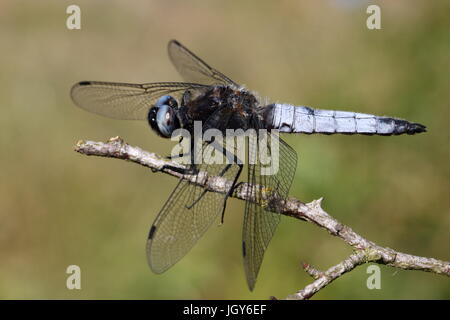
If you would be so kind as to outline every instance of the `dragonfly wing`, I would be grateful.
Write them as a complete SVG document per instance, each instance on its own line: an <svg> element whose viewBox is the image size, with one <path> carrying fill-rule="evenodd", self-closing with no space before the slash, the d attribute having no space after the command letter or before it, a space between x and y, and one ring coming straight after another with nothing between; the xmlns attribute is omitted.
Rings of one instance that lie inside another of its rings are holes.
<svg viewBox="0 0 450 320"><path fill-rule="evenodd" d="M207 230L220 214L226 201L225 194L212 192L207 191L203 188L185 180L181 180L171 195L158 215L150 230L147 246L147 255L149 264L152 270L156 273L162 273L182 258L195 244ZM215 165L213 166L199 166L200 171L207 170L209 175L219 175L226 167ZM239 170L238 165L233 165L222 175L228 180L233 181Z"/></svg>
<svg viewBox="0 0 450 320"><path fill-rule="evenodd" d="M256 202L246 201L243 231L243 243L242 245L245 271L248 285L250 290L253 290L263 259L265 251L275 232L277 226L280 220L280 214L270 211L267 205L269 201L263 193L262 189L258 189L252 190L248 190L249 194L247 196L254 196ZM270 134L267 141L267 147L268 154L273 160L277 155L281 161L277 172L271 175L261 175L261 163L253 164L249 164L248 171L248 182L254 185L264 186L264 190L276 193L277 197L284 199L288 196L290 187L292 183L295 173L297 164L297 154L290 146L281 139ZM249 160L258 150L258 144L249 144L248 155ZM271 139L279 139L279 152L276 152L269 147Z"/></svg>
<svg viewBox="0 0 450 320"><path fill-rule="evenodd" d="M177 186L172 193L155 220L150 230L147 245L147 256L150 267L156 273L162 273L182 258L195 244L222 212L227 198L225 193L211 192L196 184L197 180L193 183L181 179ZM233 163L228 163L224 161L220 164L212 163L211 158L219 152L213 143L203 142L203 162L195 167L200 172L207 172L208 176L220 176L231 182L236 180L240 172L239 164ZM226 126L230 116L222 113L223 125ZM195 179L201 179L201 175L197 175ZM226 149L234 154L235 150Z"/></svg>
<svg viewBox="0 0 450 320"><path fill-rule="evenodd" d="M142 84L119 83L111 82L89 81L83 81L74 85L71 90L71 97L77 106L90 112L117 119L136 120L146 120L148 111L162 95L171 95L178 100L186 90L205 90L208 86L193 83L171 82L165 82Z"/></svg>
<svg viewBox="0 0 450 320"><path fill-rule="evenodd" d="M210 66L179 42L175 40L171 40L168 45L168 53L171 61L185 81L211 85L216 85L220 84L225 85L230 85L238 87L239 85L223 74Z"/></svg>

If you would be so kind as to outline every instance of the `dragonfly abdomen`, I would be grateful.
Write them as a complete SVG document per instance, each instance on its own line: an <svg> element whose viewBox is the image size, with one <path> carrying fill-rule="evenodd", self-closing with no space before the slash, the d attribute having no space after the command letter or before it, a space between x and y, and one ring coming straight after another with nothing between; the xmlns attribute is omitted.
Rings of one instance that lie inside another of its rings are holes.
<svg viewBox="0 0 450 320"><path fill-rule="evenodd" d="M266 107L265 119L271 129L277 129L281 132L290 133L301 133L312 134L316 133L327 134L347 134L388 135L413 134L426 131L426 127L417 123L412 123L404 120L367 114L343 111L315 109L304 106L295 106L287 104L273 104Z"/></svg>

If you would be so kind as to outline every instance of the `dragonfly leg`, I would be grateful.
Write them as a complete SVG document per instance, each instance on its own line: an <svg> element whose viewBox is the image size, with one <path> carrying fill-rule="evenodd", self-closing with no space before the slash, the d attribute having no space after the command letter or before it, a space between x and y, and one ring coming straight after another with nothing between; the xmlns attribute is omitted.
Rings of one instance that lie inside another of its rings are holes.
<svg viewBox="0 0 450 320"><path fill-rule="evenodd" d="M191 139L191 147L189 152L185 154L181 153L181 151L179 155L172 156L172 155L167 156L166 159L171 160L184 157L186 156L190 156L191 158L191 166L188 168L181 168L169 165L164 165L161 170L167 169L173 171L177 172L184 175L194 175L198 174L198 169L194 161L195 156L194 147L195 147L193 139ZM183 140L184 136L181 136L179 143Z"/></svg>
<svg viewBox="0 0 450 320"><path fill-rule="evenodd" d="M197 175L199 171L195 165L194 167L194 165L188 168L182 168L169 165L163 165L161 169L156 170L154 171L168 170L172 171L185 175Z"/></svg>
<svg viewBox="0 0 450 320"><path fill-rule="evenodd" d="M185 157L186 156L190 156L191 154L190 150L188 153L184 153L184 154L180 152L178 155L169 155L165 157L165 159L170 160L172 160Z"/></svg>
<svg viewBox="0 0 450 320"><path fill-rule="evenodd" d="M243 167L242 163L237 156L230 152L225 148L222 149L216 142L213 138L209 144L217 150L221 151L227 158L230 163L226 165L218 175L220 177L224 176L226 172L230 169L236 159L239 167L239 170L235 178L231 187L228 191L225 197L224 207L222 213L221 223L223 223L225 209L226 205L226 201L228 197L233 193L234 187L241 172ZM190 210L194 205L200 201L204 195L209 191L203 190L200 196L190 205L185 207Z"/></svg>
<svg viewBox="0 0 450 320"><path fill-rule="evenodd" d="M181 100L181 104L180 107L182 106L186 106L191 99L192 94L191 94L190 90L186 90L183 95Z"/></svg>
<svg viewBox="0 0 450 320"><path fill-rule="evenodd" d="M225 197L224 201L224 205L222 210L221 219L221 224L225 223L224 222L224 216L227 202L228 196L229 198L232 194L235 188L238 184L237 185L237 181L241 173L243 168L243 164L239 164L239 169L237 174L230 189L228 191Z"/></svg>
<svg viewBox="0 0 450 320"><path fill-rule="evenodd" d="M207 190L203 190L201 194L191 205L185 207L188 209L191 209L194 205L200 201L204 195L208 192ZM221 177L231 168L231 164L229 164L217 175L220 177Z"/></svg>
<svg viewBox="0 0 450 320"><path fill-rule="evenodd" d="M191 149L190 151L186 153L182 153L182 151L177 155L169 155L164 158L170 160L186 157L184 156L190 156L191 154ZM178 143L180 145L184 138L184 136L181 136Z"/></svg>

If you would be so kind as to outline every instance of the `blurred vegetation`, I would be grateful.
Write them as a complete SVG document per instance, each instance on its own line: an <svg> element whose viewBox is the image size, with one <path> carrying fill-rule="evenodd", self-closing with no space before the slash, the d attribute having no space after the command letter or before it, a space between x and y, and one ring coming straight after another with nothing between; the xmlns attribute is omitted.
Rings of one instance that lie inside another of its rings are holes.
<svg viewBox="0 0 450 320"><path fill-rule="evenodd" d="M357 136L290 136L285 139L298 151L300 160L291 195L306 201L324 196L324 206L332 215L375 242L408 253L450 260L450 198L449 105L450 1L373 1L382 9L382 30L371 31L366 28L366 2L348 1L135 1L76 1L82 11L82 29L72 31L65 28L66 8L73 1L0 1L0 104L2 108L0 119L0 298L50 299L132 298L141 299L265 299L271 295L284 298L312 281L298 266L304 260L323 270L338 262L351 252L348 247L315 226L284 217L269 248L254 292L250 293L246 286L240 249L243 203L233 199L228 206L224 226L212 228L185 258L163 275L153 275L147 265L145 251L146 236L151 223L176 183L175 179L123 161L84 157L72 151L77 139L105 140L117 134L130 143L164 155L169 153L172 144L154 135L144 122L118 121L102 118L75 108L69 97L70 86L81 79L131 82L180 81L166 54L167 40L176 38L221 71L249 88L278 101L401 117L427 125L430 132L416 136L381 137ZM382 290L367 290L365 265L343 277L315 296L320 299L450 299L450 280L436 275L382 267ZM69 264L80 265L82 272L82 290L67 291L65 270Z"/></svg>

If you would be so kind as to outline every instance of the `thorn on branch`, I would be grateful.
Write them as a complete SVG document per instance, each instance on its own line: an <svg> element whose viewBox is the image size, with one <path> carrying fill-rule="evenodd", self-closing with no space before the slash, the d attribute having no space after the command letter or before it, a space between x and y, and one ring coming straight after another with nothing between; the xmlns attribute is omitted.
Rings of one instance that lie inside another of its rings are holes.
<svg viewBox="0 0 450 320"><path fill-rule="evenodd" d="M302 267L312 278L317 279L323 275L323 272L313 267L309 264L305 262L303 264L302 262Z"/></svg>

